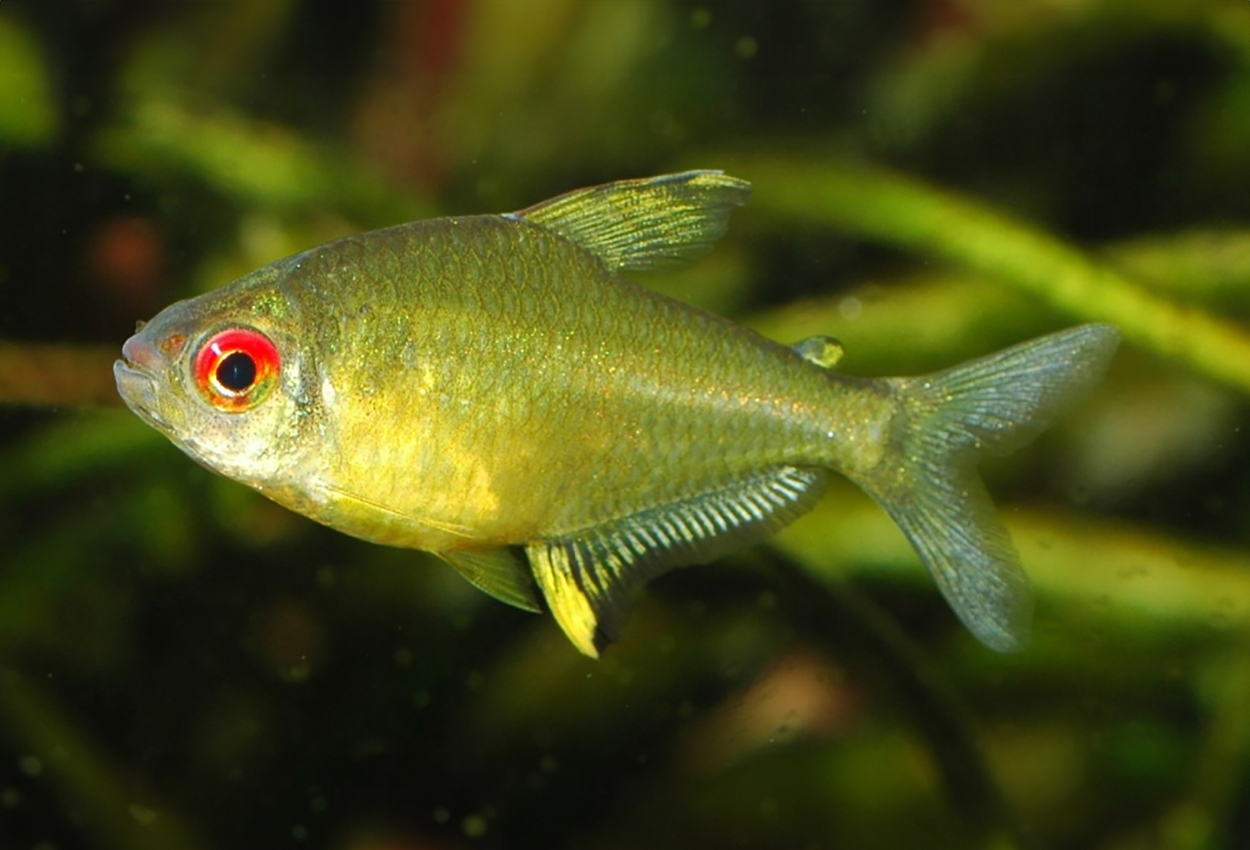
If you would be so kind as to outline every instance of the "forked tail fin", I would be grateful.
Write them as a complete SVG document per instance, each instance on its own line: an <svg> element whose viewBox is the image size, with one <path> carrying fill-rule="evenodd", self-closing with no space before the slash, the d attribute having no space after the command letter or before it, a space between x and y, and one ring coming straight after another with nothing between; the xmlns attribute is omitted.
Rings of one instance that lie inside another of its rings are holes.
<svg viewBox="0 0 1250 850"><path fill-rule="evenodd" d="M882 461L869 473L855 478L901 527L959 618L985 644L998 651L1018 650L1028 637L1032 608L1031 595L1015 549L975 469L982 457L1007 453L1033 438L1100 380L1118 344L1119 332L1111 325L1089 324L1052 334L944 371L915 378L889 379L897 401Z"/></svg>

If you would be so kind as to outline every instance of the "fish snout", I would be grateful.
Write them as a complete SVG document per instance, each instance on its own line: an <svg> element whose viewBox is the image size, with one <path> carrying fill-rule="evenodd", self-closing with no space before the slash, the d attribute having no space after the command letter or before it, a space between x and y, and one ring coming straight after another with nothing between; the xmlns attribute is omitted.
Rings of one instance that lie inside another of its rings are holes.
<svg viewBox="0 0 1250 850"><path fill-rule="evenodd" d="M164 432L168 430L158 412L160 392L158 388L159 376L165 372L169 360L161 350L142 334L136 334L128 339L122 346L123 359L115 361L113 370L118 393L129 408L150 424Z"/></svg>
<svg viewBox="0 0 1250 850"><path fill-rule="evenodd" d="M115 361L113 371L118 394L127 406L142 419L165 434L170 430L158 412L159 396L156 376L139 360L131 360L132 352L124 349L126 359ZM141 352L139 357L143 358L147 355Z"/></svg>
<svg viewBox="0 0 1250 850"><path fill-rule="evenodd" d="M164 358L158 348L139 334L132 336L123 344L122 353L126 363L151 373L155 373L161 369Z"/></svg>

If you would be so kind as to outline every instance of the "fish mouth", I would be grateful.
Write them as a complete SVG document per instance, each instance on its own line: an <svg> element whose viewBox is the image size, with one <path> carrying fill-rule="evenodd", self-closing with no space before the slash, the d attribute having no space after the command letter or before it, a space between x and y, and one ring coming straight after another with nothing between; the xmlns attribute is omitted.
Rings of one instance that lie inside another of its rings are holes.
<svg viewBox="0 0 1250 850"><path fill-rule="evenodd" d="M118 392L121 398L132 411L150 425L163 432L169 432L169 425L156 413L157 405L157 377L141 365L126 359L120 359L114 362L113 371Z"/></svg>

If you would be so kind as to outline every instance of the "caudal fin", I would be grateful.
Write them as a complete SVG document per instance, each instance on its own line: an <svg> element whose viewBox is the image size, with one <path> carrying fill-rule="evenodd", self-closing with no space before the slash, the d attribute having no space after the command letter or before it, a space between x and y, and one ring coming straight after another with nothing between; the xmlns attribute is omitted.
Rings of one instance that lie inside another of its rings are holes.
<svg viewBox="0 0 1250 850"><path fill-rule="evenodd" d="M1032 612L1031 595L1015 549L978 476L975 465L983 457L1007 453L1032 439L1101 379L1119 341L1118 331L1111 325L1088 324L1040 338L948 370L915 378L889 379L899 404L890 426L884 460L859 481L901 527L959 618L981 642L998 651L1017 650L1027 640Z"/></svg>

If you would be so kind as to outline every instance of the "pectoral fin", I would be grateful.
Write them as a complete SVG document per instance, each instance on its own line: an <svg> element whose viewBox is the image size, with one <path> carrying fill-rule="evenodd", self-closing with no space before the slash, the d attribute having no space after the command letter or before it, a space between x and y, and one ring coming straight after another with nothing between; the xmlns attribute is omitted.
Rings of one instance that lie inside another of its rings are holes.
<svg viewBox="0 0 1250 850"><path fill-rule="evenodd" d="M651 578L677 566L705 562L764 539L808 510L823 492L828 474L822 469L785 466L761 471L715 489L677 502L653 508L567 536L536 540L525 547L534 575L558 623L577 648L593 658L616 637L624 604L634 590Z"/></svg>
<svg viewBox="0 0 1250 850"><path fill-rule="evenodd" d="M505 548L484 550L460 550L441 553L441 557L446 560L471 583L494 598L513 606L535 612L541 611L534 584L528 569L512 552Z"/></svg>
<svg viewBox="0 0 1250 850"><path fill-rule="evenodd" d="M718 171L702 170L642 179L625 180L573 191L508 216L545 227L596 255L611 269L652 269L679 266L708 252L727 227L729 213L748 199L751 184Z"/></svg>

